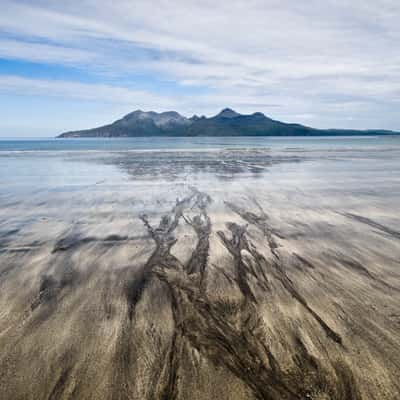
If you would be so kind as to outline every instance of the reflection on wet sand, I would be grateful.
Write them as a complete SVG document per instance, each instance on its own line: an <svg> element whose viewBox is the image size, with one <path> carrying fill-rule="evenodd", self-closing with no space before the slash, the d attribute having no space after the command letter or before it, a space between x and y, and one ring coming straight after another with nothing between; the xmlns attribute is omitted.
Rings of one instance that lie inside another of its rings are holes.
<svg viewBox="0 0 400 400"><path fill-rule="evenodd" d="M67 189L0 197L0 399L12 399L369 399L397 399L400 395L400 238L398 201L400 194L398 158L377 152L352 152L338 156L330 152L310 153L295 150L277 154L266 149L256 150L241 149L218 152L123 152L92 156L87 163L114 165L129 179L113 184L95 177L93 185Z"/></svg>

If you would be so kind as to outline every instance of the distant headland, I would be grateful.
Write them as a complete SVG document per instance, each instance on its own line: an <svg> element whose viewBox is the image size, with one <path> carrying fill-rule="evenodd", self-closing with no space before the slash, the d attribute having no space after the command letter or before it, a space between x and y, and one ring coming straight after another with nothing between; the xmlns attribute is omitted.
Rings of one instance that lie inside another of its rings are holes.
<svg viewBox="0 0 400 400"><path fill-rule="evenodd" d="M361 130L339 129L317 129L294 123L286 123L269 118L260 112L247 115L240 114L231 109L227 108L212 117L199 116L195 115L190 118L185 117L174 111L170 111L159 113L152 111L148 112L137 110L110 124L91 129L65 132L57 137L63 138L96 137L135 137L158 136L345 136L368 135L388 135L399 134L399 132L384 130Z"/></svg>

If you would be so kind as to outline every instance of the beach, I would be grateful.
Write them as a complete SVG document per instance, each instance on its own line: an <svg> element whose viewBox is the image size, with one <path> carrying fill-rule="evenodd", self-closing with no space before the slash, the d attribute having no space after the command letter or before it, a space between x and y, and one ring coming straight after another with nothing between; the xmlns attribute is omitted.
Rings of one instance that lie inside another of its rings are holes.
<svg viewBox="0 0 400 400"><path fill-rule="evenodd" d="M117 141L85 140L26 143L0 143L0 399L12 399L327 399L398 399L400 392L400 137L359 139L353 138L306 139L229 138Z"/></svg>

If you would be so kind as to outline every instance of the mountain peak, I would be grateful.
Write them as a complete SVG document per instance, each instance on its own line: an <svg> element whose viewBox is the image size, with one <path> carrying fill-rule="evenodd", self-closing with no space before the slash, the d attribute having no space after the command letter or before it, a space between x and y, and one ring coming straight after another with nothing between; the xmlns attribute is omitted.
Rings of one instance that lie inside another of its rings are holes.
<svg viewBox="0 0 400 400"><path fill-rule="evenodd" d="M136 110L124 116L121 120L125 123L146 122L154 123L158 127L163 127L171 125L184 125L188 123L188 119L184 117L175 111L168 111L159 113L152 111L148 111ZM120 123L117 120L116 123Z"/></svg>
<svg viewBox="0 0 400 400"><path fill-rule="evenodd" d="M239 116L242 115L229 108L226 108L222 110L216 117L230 118L234 118Z"/></svg>

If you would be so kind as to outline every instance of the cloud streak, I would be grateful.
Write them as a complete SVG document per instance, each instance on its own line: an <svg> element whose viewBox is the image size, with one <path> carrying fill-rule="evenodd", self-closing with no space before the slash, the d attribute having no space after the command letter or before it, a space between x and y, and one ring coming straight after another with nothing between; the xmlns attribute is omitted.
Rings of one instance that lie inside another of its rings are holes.
<svg viewBox="0 0 400 400"><path fill-rule="evenodd" d="M139 98L146 109L162 109L171 105L177 105L174 99L157 95L150 92L129 89L122 87L100 84L88 84L71 81L57 80L33 79L10 75L4 75L0 77L0 93L10 93L22 95L33 95L59 97L63 98L67 97L69 98L87 101L106 102L123 105L135 103Z"/></svg>

